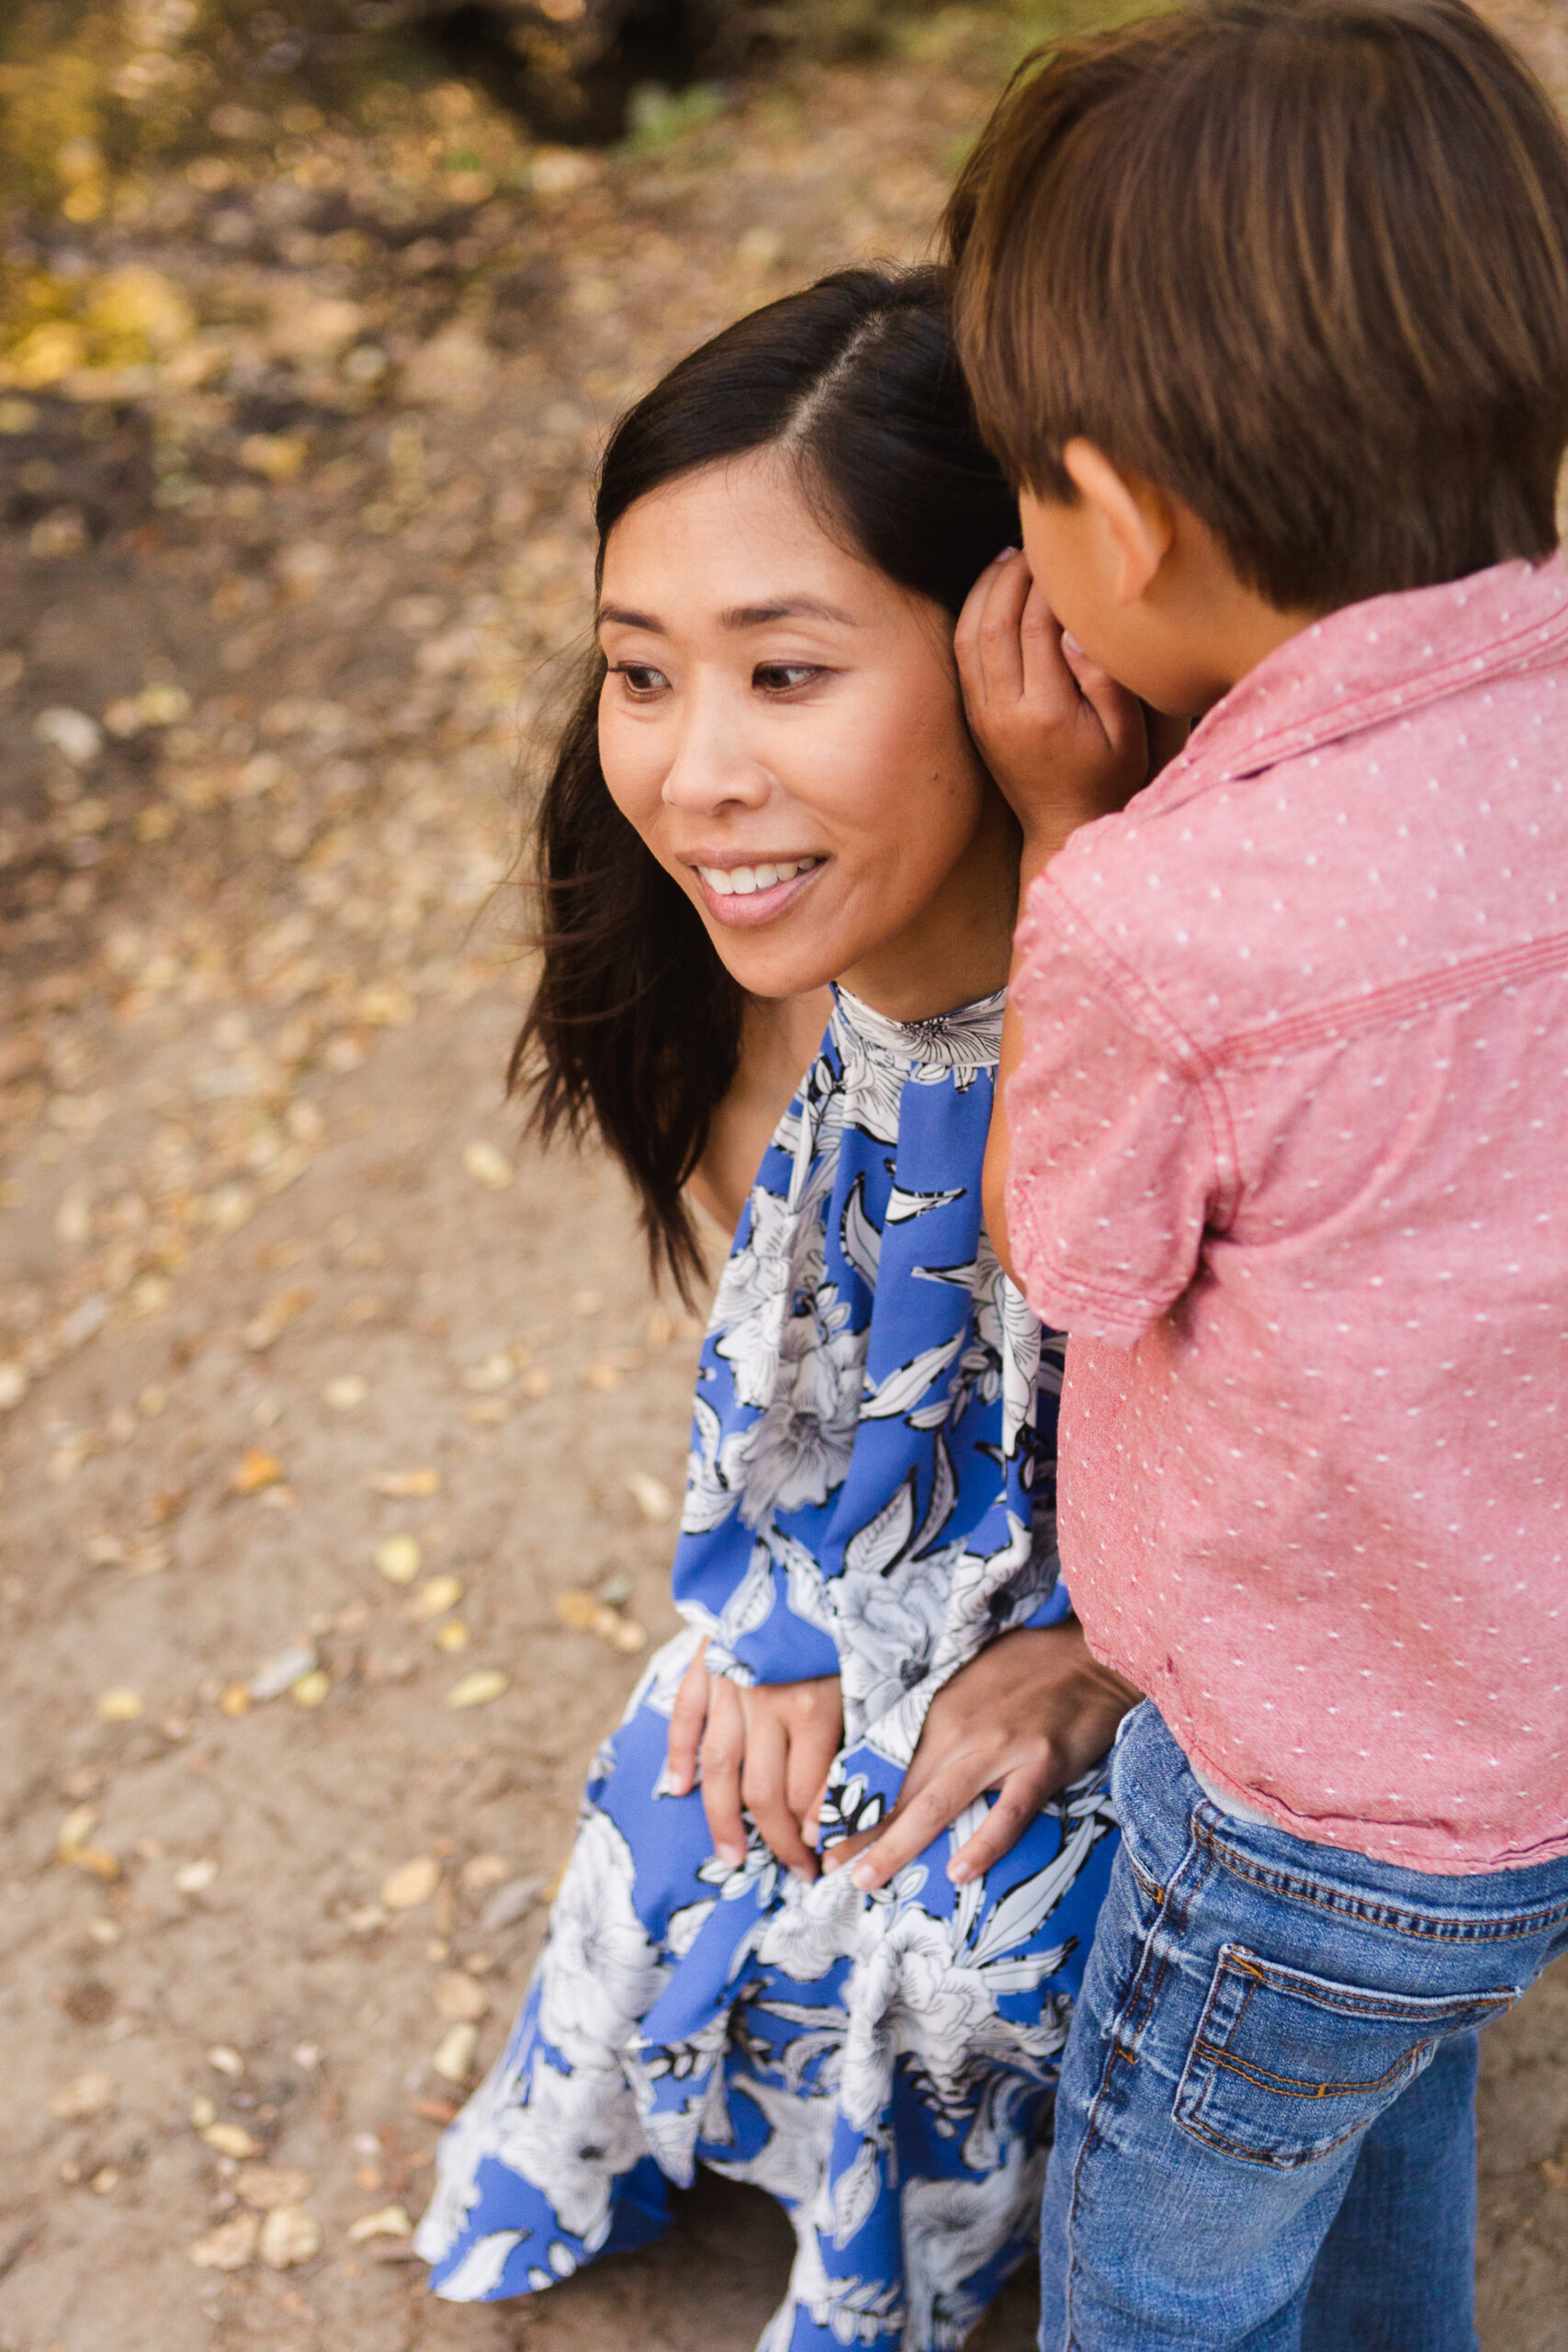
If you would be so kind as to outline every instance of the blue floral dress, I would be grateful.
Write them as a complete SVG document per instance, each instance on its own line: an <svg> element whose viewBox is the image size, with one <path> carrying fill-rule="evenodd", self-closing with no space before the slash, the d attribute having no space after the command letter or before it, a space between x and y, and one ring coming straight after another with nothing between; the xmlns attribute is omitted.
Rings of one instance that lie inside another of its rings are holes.
<svg viewBox="0 0 1568 2352"><path fill-rule="evenodd" d="M667 2182L690 2184L698 2165L765 2188L790 2211L799 2245L787 2295L759 2352L865 2346L955 2352L1032 2240L1055 2071L1109 1871L1115 1826L1100 1771L1068 1787L984 1880L955 1889L945 1865L984 1816L983 1799L881 1893L863 1894L844 1871L805 1886L778 1867L753 1828L743 1866L715 1857L698 1794L672 1795L665 1773L669 1720L679 1680L700 1643L713 1668L746 1684L840 1676L846 1727L823 1818L825 1841L874 1825L896 1798L933 1694L999 1633L1066 1614L1055 1545L1055 1435L1062 1353L1000 1270L980 1217L980 1178L999 1046L1001 995L935 1019L900 1025L840 991L819 1053L768 1148L720 1283L702 1353L674 1591L688 1629L659 1652L591 1773L578 1837L527 2001L504 2052L442 2143L435 2194L415 2238L439 2295L463 2302L538 2291L604 2252L645 2244L665 2225Z"/></svg>

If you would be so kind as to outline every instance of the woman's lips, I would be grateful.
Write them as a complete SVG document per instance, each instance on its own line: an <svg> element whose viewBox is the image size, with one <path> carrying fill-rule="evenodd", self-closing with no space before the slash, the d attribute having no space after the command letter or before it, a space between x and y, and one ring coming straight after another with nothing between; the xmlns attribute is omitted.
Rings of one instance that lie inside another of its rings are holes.
<svg viewBox="0 0 1568 2352"><path fill-rule="evenodd" d="M751 928L769 922L794 902L823 866L824 859L808 858L760 860L751 865L718 865L707 863L694 865L705 904L714 920L729 927Z"/></svg>

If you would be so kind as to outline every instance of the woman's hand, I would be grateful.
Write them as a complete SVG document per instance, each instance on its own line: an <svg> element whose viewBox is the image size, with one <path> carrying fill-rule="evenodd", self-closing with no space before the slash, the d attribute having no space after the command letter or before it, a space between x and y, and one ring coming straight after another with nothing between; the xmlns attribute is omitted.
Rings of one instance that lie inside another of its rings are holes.
<svg viewBox="0 0 1568 2352"><path fill-rule="evenodd" d="M822 1867L830 1873L852 1862L855 1883L867 1890L882 1886L950 1826L976 1796L998 1792L985 1821L949 1863L948 1877L960 1885L982 1874L1008 1852L1050 1797L1108 1753L1121 1720L1139 1701L1139 1692L1093 1658L1076 1618L1049 1628L1020 1630L1000 1637L952 1678L932 1702L896 1808L878 1828L831 1847Z"/></svg>
<svg viewBox="0 0 1568 2352"><path fill-rule="evenodd" d="M741 1810L745 1806L774 1857L801 1880L816 1879L820 1864L808 1838L816 1837L816 1808L843 1736L842 1689L836 1676L781 1685L746 1688L708 1671L705 1645L699 1645L680 1686L671 1721L668 1755L671 1785L676 1794L687 1794L695 1783L699 1761L705 1810L717 1856L736 1868L745 1860L747 1836Z"/></svg>
<svg viewBox="0 0 1568 2352"><path fill-rule="evenodd" d="M1137 698L1110 677L1061 629L1021 552L1008 549L981 574L966 601L956 628L955 650L970 729L988 768L1023 828L1025 884L1079 825L1121 808L1147 780L1169 749L1153 741L1150 717Z"/></svg>

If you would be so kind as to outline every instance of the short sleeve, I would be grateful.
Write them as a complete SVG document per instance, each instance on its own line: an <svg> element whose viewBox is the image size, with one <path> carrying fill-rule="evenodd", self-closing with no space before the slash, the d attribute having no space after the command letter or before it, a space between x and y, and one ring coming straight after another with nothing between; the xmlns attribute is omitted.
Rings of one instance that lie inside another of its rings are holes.
<svg viewBox="0 0 1568 2352"><path fill-rule="evenodd" d="M1221 1204L1224 1154L1215 1148L1215 1106L1177 1041L1145 1016L1134 978L1121 972L1047 875L1033 884L1019 940L1020 959L1011 996L1021 1019L1022 1054L1006 1091L1010 1142L1007 1212L1011 1261L1032 1309L1049 1323L1086 1338L1129 1346L1159 1319L1194 1277L1206 1229Z"/></svg>

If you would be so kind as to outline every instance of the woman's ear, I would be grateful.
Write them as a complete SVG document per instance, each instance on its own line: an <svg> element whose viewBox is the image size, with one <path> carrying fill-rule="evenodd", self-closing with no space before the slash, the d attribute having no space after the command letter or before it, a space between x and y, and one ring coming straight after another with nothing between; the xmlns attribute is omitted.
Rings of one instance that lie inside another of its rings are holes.
<svg viewBox="0 0 1568 2352"><path fill-rule="evenodd" d="M1123 605L1134 605L1144 597L1158 575L1176 537L1176 517L1170 500L1141 477L1123 475L1092 442L1075 436L1063 447L1062 462L1080 497L1097 517L1114 550L1116 599Z"/></svg>

